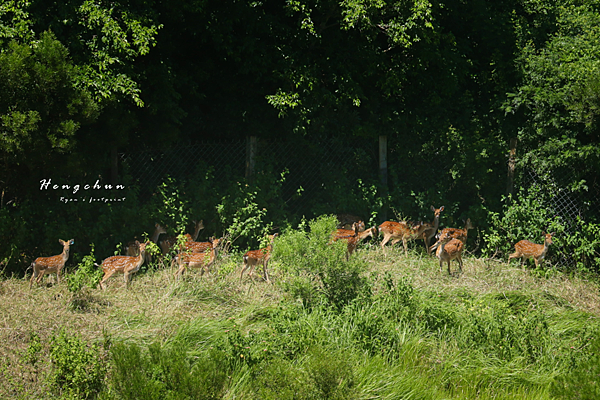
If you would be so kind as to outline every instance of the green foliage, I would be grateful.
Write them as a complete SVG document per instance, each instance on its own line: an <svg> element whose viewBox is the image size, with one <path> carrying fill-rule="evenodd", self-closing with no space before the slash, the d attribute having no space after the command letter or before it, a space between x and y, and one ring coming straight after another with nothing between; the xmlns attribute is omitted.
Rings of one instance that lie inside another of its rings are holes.
<svg viewBox="0 0 600 400"><path fill-rule="evenodd" d="M189 200L182 194L183 189L178 181L168 176L160 185L158 189L159 196L155 207L156 212L158 213L157 218L168 226L172 227L176 232L181 234L185 233L186 225L188 221Z"/></svg>
<svg viewBox="0 0 600 400"><path fill-rule="evenodd" d="M553 396L558 399L580 400L587 399L594 399L600 397L600 383L597 378L600 374L600 338L596 332L596 336L583 346L588 347L587 352L587 356L578 363L579 364L567 374L561 376L557 376L555 380L552 384L551 391Z"/></svg>
<svg viewBox="0 0 600 400"><path fill-rule="evenodd" d="M504 199L504 205L502 213L490 212L490 227L484 235L486 245L485 252L490 255L499 253L506 255L514 251L514 244L523 239L529 240L535 243L543 244L543 232L555 232L552 245L546 258L552 260L552 254L565 255L574 261L574 269L581 272L596 272L600 270L600 260L598 256L600 247L598 236L600 232L598 225L591 222L586 222L580 218L571 221L555 216L553 210L549 207L551 196L549 189L536 185L527 190L522 188L517 196Z"/></svg>
<svg viewBox="0 0 600 400"><path fill-rule="evenodd" d="M562 236L557 242L564 247L571 250L570 255L575 262L575 267L577 271L584 272L592 272L596 273L600 272L600 225L592 223L586 223L583 219L578 218L573 229L574 233Z"/></svg>
<svg viewBox="0 0 600 400"><path fill-rule="evenodd" d="M221 398L227 381L227 364L222 354L216 351L209 351L190 358L186 353L186 346L163 346L157 343L150 345L147 352L135 344L116 343L111 347L112 364L111 384L119 399L197 399L208 400Z"/></svg>
<svg viewBox="0 0 600 400"><path fill-rule="evenodd" d="M230 190L216 207L221 224L225 227L224 234L225 247L226 251L239 239L248 239L254 237L264 237L272 232L272 224L264 221L268 209L259 207L256 201L257 195L257 190L240 183L236 184Z"/></svg>
<svg viewBox="0 0 600 400"><path fill-rule="evenodd" d="M26 351L23 358L25 362L35 367L40 358L40 354L42 350L42 346L40 337L35 331L30 333L29 343Z"/></svg>
<svg viewBox="0 0 600 400"><path fill-rule="evenodd" d="M102 270L94 265L95 261L94 250L94 246L92 243L90 253L84 256L82 261L77 265L74 273L68 275L67 280L67 286L69 291L76 294L81 292L84 287L92 288L97 288L103 275Z"/></svg>
<svg viewBox="0 0 600 400"><path fill-rule="evenodd" d="M295 275L286 286L292 295L300 298L305 305L311 307L315 302L315 293L320 293L323 297L323 301L339 311L355 299L362 296L370 296L366 278L362 275L366 269L366 264L356 257L350 257L349 261L345 261L346 255L346 242L342 240L331 243L332 235L336 228L337 221L334 216L322 216L307 223L303 221L298 230L289 229L279 238L273 252L273 258L278 260L284 270Z"/></svg>
<svg viewBox="0 0 600 400"><path fill-rule="evenodd" d="M543 243L543 232L551 232L559 228L558 221L554 218L546 205L549 199L543 189L538 186L533 186L528 190L521 188L517 196L504 198L503 213L490 212L490 227L484 236L486 245L485 251L489 254L494 254L498 251L502 254L506 255L514 250L514 244L521 240L526 239L536 243Z"/></svg>
<svg viewBox="0 0 600 400"><path fill-rule="evenodd" d="M50 386L55 393L65 399L88 399L95 398L104 387L104 379L106 372L105 361L102 356L102 348L97 345L88 346L83 340L63 329L51 339L50 356L52 364L52 370L48 380Z"/></svg>
<svg viewBox="0 0 600 400"><path fill-rule="evenodd" d="M355 379L353 371L349 361L343 353L328 349L316 348L311 350L308 355L307 370L309 378L316 390L316 398L325 399L351 399L356 398L354 391Z"/></svg>

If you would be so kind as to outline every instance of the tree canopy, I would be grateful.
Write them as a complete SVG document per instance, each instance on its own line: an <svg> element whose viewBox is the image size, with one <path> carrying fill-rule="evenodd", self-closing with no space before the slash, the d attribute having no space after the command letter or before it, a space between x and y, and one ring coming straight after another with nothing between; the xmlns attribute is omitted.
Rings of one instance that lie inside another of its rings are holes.
<svg viewBox="0 0 600 400"><path fill-rule="evenodd" d="M92 0L5 0L0 6L0 144L4 167L1 179L4 190L18 192L17 175L34 175L39 168L82 169L92 160L107 164L109 151L169 145L179 140L228 139L255 136L270 139L340 137L373 140L381 134L390 137L397 170L391 172L391 184L405 191L409 185L425 190L423 182L403 175L419 156L425 166L421 174L434 175L441 160L447 173L442 184L449 191L459 186L462 198L480 198L492 205L500 196L498 181L504 177L509 138L519 137L519 153L531 161L543 153L544 168L584 163L588 166L572 184L586 180L598 167L599 63L599 4L596 0L554 2L535 0L485 1L427 0L291 0L286 2L231 0L118 1Z"/></svg>

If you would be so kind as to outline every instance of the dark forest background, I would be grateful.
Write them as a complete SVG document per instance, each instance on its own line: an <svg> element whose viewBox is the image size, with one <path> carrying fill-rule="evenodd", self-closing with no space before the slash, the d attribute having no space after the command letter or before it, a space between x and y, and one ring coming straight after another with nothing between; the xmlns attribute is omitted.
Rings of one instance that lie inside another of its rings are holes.
<svg viewBox="0 0 600 400"><path fill-rule="evenodd" d="M224 234L229 223L244 217L274 229L323 213L356 213L373 224L397 217L431 220L430 205L445 206L441 226L461 226L469 216L479 229L474 238L476 252L505 256L516 240L526 238L540 243L542 231L557 230L553 265L598 271L600 242L598 225L600 76L600 1L495 0L420 1L343 0L236 1L188 0L157 1L5 0L0 5L0 256L4 271L22 273L33 257L58 253L57 239L76 238L75 260L94 246L101 257L111 255L119 244L151 232L156 221L168 226L173 233L189 230L192 218L206 220L205 235ZM123 185L125 189L104 189L90 195L126 201L63 203L60 198L74 198L73 189L41 190L43 178L60 185ZM257 138L256 172L249 178L243 164L251 138ZM381 135L387 137L388 171L384 178L379 170L378 145ZM255 231L246 231L238 243L241 247L256 243ZM321 171L310 174L309 187L296 178L307 174L304 169ZM192 161L183 173L173 160ZM513 160L516 164L513 189L508 176ZM152 179L139 180L150 163ZM209 154L189 149L210 148Z"/></svg>

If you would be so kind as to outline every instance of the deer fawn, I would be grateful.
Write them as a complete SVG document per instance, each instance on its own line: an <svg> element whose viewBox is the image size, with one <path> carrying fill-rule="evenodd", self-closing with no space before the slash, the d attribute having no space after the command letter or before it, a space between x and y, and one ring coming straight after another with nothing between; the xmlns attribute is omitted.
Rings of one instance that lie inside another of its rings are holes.
<svg viewBox="0 0 600 400"><path fill-rule="evenodd" d="M510 254L509 257L508 262L514 258L521 258L522 262L521 264L523 267L524 261L528 259L533 257L535 264L536 268L539 266L540 262L544 259L549 247L552 243L552 236L556 233L547 233L543 232L545 239L543 245L533 243L527 240L522 240L515 244L515 253Z"/></svg>
<svg viewBox="0 0 600 400"><path fill-rule="evenodd" d="M438 209L431 205L431 209L434 213L434 220L430 223L422 223L425 227L421 237L424 241L428 254L431 254L431 250L429 244L431 239L437 232L439 225L440 214L444 209L444 205Z"/></svg>
<svg viewBox="0 0 600 400"><path fill-rule="evenodd" d="M447 262L448 266L448 272L451 276L450 265L450 261L456 259L458 262L460 272L462 272L462 252L464 248L464 243L460 240L448 236L443 239L441 239L437 242L439 243L436 254L439 259L440 263L440 273L442 270L443 262Z"/></svg>
<svg viewBox="0 0 600 400"><path fill-rule="evenodd" d="M112 256L105 259L99 267L101 267L104 273L104 275L100 283L101 289L105 289L104 283L115 273L123 273L126 287L128 286L130 275L138 271L144 262L144 256L147 244L146 242L142 243L136 242L136 245L139 249L139 254L136 256Z"/></svg>
<svg viewBox="0 0 600 400"><path fill-rule="evenodd" d="M273 235L269 235L270 240L270 244L266 247L259 250L248 251L243 257L244 266L241 272L240 277L241 282L245 271L249 269L248 275L253 279L253 272L256 265L261 264L263 265L263 274L266 281L271 282L268 275L267 266L270 259L274 241L278 234L276 233Z"/></svg>
<svg viewBox="0 0 600 400"><path fill-rule="evenodd" d="M379 232L383 234L383 238L381 246L385 251L385 245L392 239L392 246L401 240L402 240L406 255L407 253L407 241L422 237L426 226L421 222L404 221L400 222L386 221L379 226Z"/></svg>
<svg viewBox="0 0 600 400"><path fill-rule="evenodd" d="M158 243L161 249L162 253L166 255L177 242L177 236L169 236ZM193 221L194 225L194 234L192 235L186 233L185 235L186 242L192 242L196 240L199 234L200 230L204 229L203 220L199 221L200 222Z"/></svg>
<svg viewBox="0 0 600 400"><path fill-rule="evenodd" d="M338 228L334 234L332 241L345 240L347 241L347 248L346 259L348 260L356 248L359 243L367 237L373 237L377 236L378 232L376 228L374 227L361 231L359 231L359 224L357 223L352 224L353 230L340 229Z"/></svg>
<svg viewBox="0 0 600 400"><path fill-rule="evenodd" d="M209 268L213 265L217 256L217 249L220 239L214 238L214 237L210 239L211 247L208 251L200 253L189 252L183 251L178 254L177 259L179 267L178 271L175 273L175 277L182 276L185 271L186 267L195 268L200 268L202 271L200 276L204 276L204 272L209 272Z"/></svg>
<svg viewBox="0 0 600 400"><path fill-rule="evenodd" d="M363 220L359 217L353 215L347 214L337 214L338 223L337 228L340 229L353 230L352 226L354 223L358 223L358 228L361 232L365 230L365 225Z"/></svg>
<svg viewBox="0 0 600 400"><path fill-rule="evenodd" d="M59 239L59 243L64 246L61 254L49 257L39 257L35 259L31 265L33 272L30 282L29 288L31 289L34 279L39 283L45 274L56 273L57 277L57 284L60 283L60 274L65 265L65 264L69 257L70 246L74 244L74 239L66 241Z"/></svg>
<svg viewBox="0 0 600 400"><path fill-rule="evenodd" d="M430 251L437 249L441 241L448 237L458 239L466 245L467 238L468 234L468 230L474 228L469 217L465 224L464 229L454 228L444 228L439 235L436 243L431 246Z"/></svg>
<svg viewBox="0 0 600 400"><path fill-rule="evenodd" d="M139 241L132 241L127 244L126 250L126 256L135 256L139 255ZM149 240L157 245L159 236L163 234L167 233L165 229L157 223L155 223L155 230ZM145 253L145 263L152 263L152 258L149 253Z"/></svg>

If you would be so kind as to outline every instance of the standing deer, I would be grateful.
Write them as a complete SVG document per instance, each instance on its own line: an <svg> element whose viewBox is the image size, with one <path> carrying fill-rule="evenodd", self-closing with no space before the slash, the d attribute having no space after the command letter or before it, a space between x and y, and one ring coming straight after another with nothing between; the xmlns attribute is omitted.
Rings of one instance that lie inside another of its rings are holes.
<svg viewBox="0 0 600 400"><path fill-rule="evenodd" d="M177 259L179 267L178 271L175 273L175 277L182 276L185 271L186 267L195 268L200 268L202 271L200 276L204 276L204 272L209 272L209 268L213 265L217 256L217 250L220 239L214 238L210 238L211 248L205 252L199 253L189 252L183 251L178 254Z"/></svg>
<svg viewBox="0 0 600 400"><path fill-rule="evenodd" d="M242 281L243 275L246 270L249 269L248 275L253 279L253 272L256 265L261 264L263 265L263 274L266 281L271 282L268 275L267 266L270 259L274 241L278 234L276 233L273 235L269 235L270 240L270 244L266 247L258 250L249 251L244 254L243 258L244 266L241 272L240 277L240 281Z"/></svg>
<svg viewBox="0 0 600 400"><path fill-rule="evenodd" d="M450 265L450 261L456 259L458 262L460 272L462 272L462 252L464 248L464 244L461 240L453 238L448 236L443 239L444 240L440 239L436 254L439 259L440 263L440 273L442 270L443 262L447 262L448 266L448 272L451 276Z"/></svg>
<svg viewBox="0 0 600 400"><path fill-rule="evenodd" d="M39 283L45 274L56 273L57 277L57 284L60 283L60 276L61 272L64 267L66 262L69 258L70 246L74 244L74 239L66 241L59 239L59 243L64 246L61 254L49 257L39 257L35 259L31 265L33 272L30 282L29 288L31 289L34 279Z"/></svg>
<svg viewBox="0 0 600 400"><path fill-rule="evenodd" d="M434 220L430 223L422 223L425 227L421 237L424 241L428 254L431 254L431 250L429 245L431 239L437 232L439 226L440 214L444 209L444 205L438 209L431 205L431 209L434 213Z"/></svg>
<svg viewBox="0 0 600 400"><path fill-rule="evenodd" d="M385 251L385 245L392 239L392 246L402 240L406 255L408 252L407 241L416 239L417 238L421 238L426 227L422 222L404 221L400 222L386 221L379 226L379 232L383 234L383 238L381 246Z"/></svg>
<svg viewBox="0 0 600 400"><path fill-rule="evenodd" d="M136 242L136 246L139 248L139 252L138 256L112 256L105 259L99 267L101 267L104 273L104 275L100 283L101 289L105 289L104 283L115 273L123 273L126 287L127 289L129 282L129 277L134 273L138 271L144 262L144 256L147 244L146 242L142 243Z"/></svg>
<svg viewBox="0 0 600 400"><path fill-rule="evenodd" d="M365 231L365 226L364 221L359 217L354 215L348 214L337 214L338 223L337 228L340 229L353 230L353 228L349 228L355 223L359 224L358 225L359 231Z"/></svg>
<svg viewBox="0 0 600 400"><path fill-rule="evenodd" d="M469 217L465 224L464 229L454 228L444 228L441 232L436 243L431 246L430 251L437 249L441 241L447 237L453 238L457 239L461 241L466 245L467 238L468 234L468 230L474 228Z"/></svg>
<svg viewBox="0 0 600 400"><path fill-rule="evenodd" d="M163 254L166 255L177 242L177 236L169 236L159 242L159 246ZM192 242L196 240L199 234L200 230L204 229L203 220L199 221L200 222L193 221L194 225L194 234L192 235L186 233L185 235L186 242Z"/></svg>
<svg viewBox="0 0 600 400"><path fill-rule="evenodd" d="M375 237L378 233L377 228L373 227L359 232L359 227L358 223L352 224L353 230L340 229L338 228L334 234L332 241L345 240L347 241L347 248L346 259L348 260L356 248L358 244L367 237Z"/></svg>
<svg viewBox="0 0 600 400"><path fill-rule="evenodd" d="M535 264L536 268L539 266L540 262L544 259L549 247L552 243L552 236L556 233L547 233L543 232L545 239L543 245L533 243L527 240L522 240L515 244L515 253L510 254L508 261L510 264L510 260L514 258L521 258L522 261L521 266L523 266L524 262L528 259L533 257Z"/></svg>
<svg viewBox="0 0 600 400"><path fill-rule="evenodd" d="M126 256L137 256L139 253L139 241L132 241L127 244L126 250ZM157 223L155 223L155 230L149 240L157 245L158 239L161 234L167 233L165 229ZM152 263L152 258L149 253L145 253L145 263Z"/></svg>

